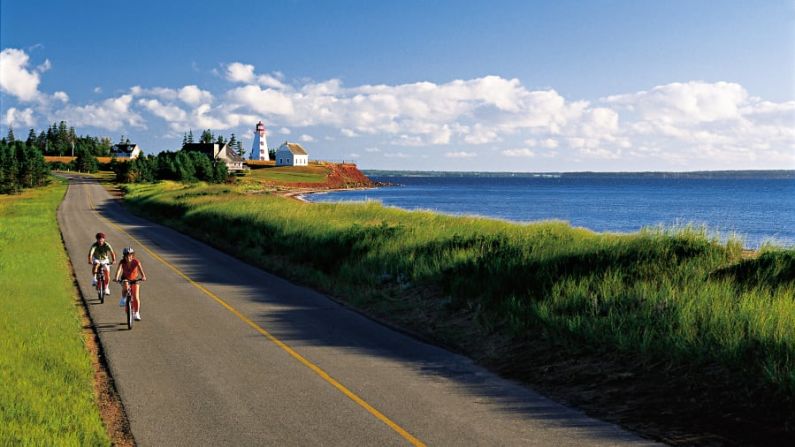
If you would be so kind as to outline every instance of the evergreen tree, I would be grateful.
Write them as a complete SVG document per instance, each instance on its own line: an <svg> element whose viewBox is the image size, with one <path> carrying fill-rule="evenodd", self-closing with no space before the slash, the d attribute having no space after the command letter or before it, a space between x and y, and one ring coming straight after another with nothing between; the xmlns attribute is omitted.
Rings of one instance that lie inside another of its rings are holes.
<svg viewBox="0 0 795 447"><path fill-rule="evenodd" d="M211 130L207 129L202 132L200 139L200 143L211 143L213 142L214 136Z"/></svg>
<svg viewBox="0 0 795 447"><path fill-rule="evenodd" d="M187 133L185 133L183 134L182 147L184 148L186 146L187 142Z"/></svg>
<svg viewBox="0 0 795 447"><path fill-rule="evenodd" d="M184 151L176 152L175 163L177 170L177 180L184 181L192 181L196 180L195 175L196 171L189 153Z"/></svg>
<svg viewBox="0 0 795 447"><path fill-rule="evenodd" d="M213 166L214 173L213 178L213 183L222 183L227 181L228 175L228 169L226 165L223 161L216 161Z"/></svg>
<svg viewBox="0 0 795 447"><path fill-rule="evenodd" d="M189 132L187 136L187 143L189 144L193 144L194 142L193 138L192 129L189 129Z"/></svg>
<svg viewBox="0 0 795 447"><path fill-rule="evenodd" d="M6 139L7 144L12 145L13 145L16 140L15 137L13 130L14 129L10 126L9 125L8 133Z"/></svg>
<svg viewBox="0 0 795 447"><path fill-rule="evenodd" d="M36 134L35 129L31 128L25 143L26 143L27 146L32 147L37 147L37 138Z"/></svg>
<svg viewBox="0 0 795 447"><path fill-rule="evenodd" d="M189 151L188 154L192 162L195 172L195 178L202 181L210 182L214 182L214 175L213 164L209 156L203 153L195 151Z"/></svg>
<svg viewBox="0 0 795 447"><path fill-rule="evenodd" d="M98 171L98 164L97 160L89 151L82 147L77 151L75 162L75 169L80 172L88 172L92 173Z"/></svg>

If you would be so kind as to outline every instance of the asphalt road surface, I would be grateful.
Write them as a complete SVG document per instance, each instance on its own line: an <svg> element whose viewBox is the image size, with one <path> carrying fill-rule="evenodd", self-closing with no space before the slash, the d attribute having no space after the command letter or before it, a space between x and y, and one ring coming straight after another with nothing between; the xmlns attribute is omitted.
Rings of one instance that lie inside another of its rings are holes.
<svg viewBox="0 0 795 447"><path fill-rule="evenodd" d="M548 400L522 385L500 378L462 357L392 330L338 304L318 292L294 284L242 262L175 231L131 215L95 181L74 177L57 215L65 243L131 425L132 434L139 446L345 445L350 446L433 445L443 446L484 445L524 445L545 446L651 444L635 435ZM120 286L111 284L112 295L100 305L92 286L87 254L96 232L104 232L120 258L123 246L133 245L149 279L141 288L141 321L127 331L123 309L118 306Z"/></svg>

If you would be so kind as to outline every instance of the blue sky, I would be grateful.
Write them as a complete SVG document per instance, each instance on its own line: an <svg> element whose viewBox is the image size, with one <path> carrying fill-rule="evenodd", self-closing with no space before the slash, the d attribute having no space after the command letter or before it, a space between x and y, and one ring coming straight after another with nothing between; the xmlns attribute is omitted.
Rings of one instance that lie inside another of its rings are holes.
<svg viewBox="0 0 795 447"><path fill-rule="evenodd" d="M76 125L78 132L117 138L123 134L140 143L146 152L178 148L184 130L210 127L217 133L235 133L250 145L252 126L261 118L268 126L270 147L287 140L304 143L313 159L355 159L362 168L513 171L660 170L795 168L795 7L792 2L606 1L583 2L303 1L251 2L82 2L2 1L0 20L2 133L11 125L19 136L60 118Z"/></svg>

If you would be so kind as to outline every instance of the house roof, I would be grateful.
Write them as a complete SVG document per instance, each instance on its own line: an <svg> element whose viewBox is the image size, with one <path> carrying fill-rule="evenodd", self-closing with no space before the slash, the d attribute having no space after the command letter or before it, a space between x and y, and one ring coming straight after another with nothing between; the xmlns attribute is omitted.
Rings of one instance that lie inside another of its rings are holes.
<svg viewBox="0 0 795 447"><path fill-rule="evenodd" d="M204 153L208 155L212 158L215 156L215 143L188 143L183 146L182 150L189 151L195 151Z"/></svg>
<svg viewBox="0 0 795 447"><path fill-rule="evenodd" d="M246 160L237 154L227 143L221 145L217 143L188 143L183 146L183 150L188 151L195 151L207 154L212 158L216 157L215 151L217 146L220 146L219 151L219 157L234 162L243 162ZM221 151L224 151L224 155L220 156Z"/></svg>
<svg viewBox="0 0 795 447"><path fill-rule="evenodd" d="M228 145L227 144L225 148L226 152L226 158L232 161L237 162L245 162L245 158L244 158L240 156L235 152L233 148Z"/></svg>
<svg viewBox="0 0 795 447"><path fill-rule="evenodd" d="M300 145L296 143L293 143L285 142L279 149L285 148L295 155L308 155L307 151Z"/></svg>
<svg viewBox="0 0 795 447"><path fill-rule="evenodd" d="M129 144L117 144L112 147L112 151L118 153L124 152L125 153L132 153L137 146L137 144L131 144L133 143Z"/></svg>

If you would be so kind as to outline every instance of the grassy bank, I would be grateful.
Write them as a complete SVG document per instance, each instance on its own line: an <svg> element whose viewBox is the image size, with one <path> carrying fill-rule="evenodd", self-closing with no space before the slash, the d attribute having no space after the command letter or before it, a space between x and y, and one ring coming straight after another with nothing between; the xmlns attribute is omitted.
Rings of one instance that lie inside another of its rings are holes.
<svg viewBox="0 0 795 447"><path fill-rule="evenodd" d="M479 334L496 334L514 344L546 340L569 352L596 355L616 353L635 362L667 368L684 365L692 371L719 369L730 390L768 409L778 424L792 424L795 382L795 250L765 248L757 258L742 260L742 245L738 240L723 244L707 236L705 229L646 230L630 235L598 234L555 221L523 225L488 219L445 216L427 212L409 212L373 204L302 204L267 195L245 195L228 186L164 184L130 187L126 200L134 210L240 255L251 262L330 291L371 312L390 318L467 352L477 343L467 339L467 327L477 326ZM452 315L466 317L464 321L447 324Z"/></svg>
<svg viewBox="0 0 795 447"><path fill-rule="evenodd" d="M48 186L13 196L0 195L0 445L110 445L95 402L92 381L93 373L82 335L83 330L76 307L74 286L56 220L56 210L65 193L66 185L60 181Z"/></svg>

